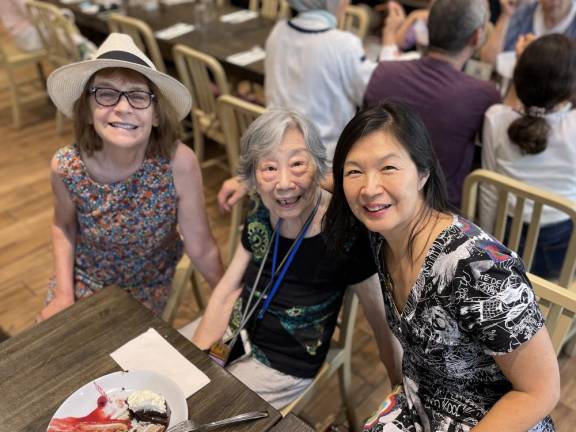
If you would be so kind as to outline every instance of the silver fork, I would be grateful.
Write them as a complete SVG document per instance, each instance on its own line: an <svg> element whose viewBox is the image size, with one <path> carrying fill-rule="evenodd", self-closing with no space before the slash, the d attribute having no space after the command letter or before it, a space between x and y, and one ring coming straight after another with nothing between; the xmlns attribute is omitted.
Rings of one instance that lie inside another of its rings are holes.
<svg viewBox="0 0 576 432"><path fill-rule="evenodd" d="M184 432L203 431L207 431L230 424L253 420L266 417L268 416L268 412L264 411L258 411L252 412L245 413L224 419L198 425L194 420L185 420L169 428L166 432Z"/></svg>

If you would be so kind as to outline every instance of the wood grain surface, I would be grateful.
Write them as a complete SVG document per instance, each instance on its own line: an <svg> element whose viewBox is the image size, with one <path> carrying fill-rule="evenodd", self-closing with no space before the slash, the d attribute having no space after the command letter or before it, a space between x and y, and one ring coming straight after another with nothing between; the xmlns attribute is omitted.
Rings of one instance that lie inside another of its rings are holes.
<svg viewBox="0 0 576 432"><path fill-rule="evenodd" d="M271 432L314 432L315 429L305 423L299 418L293 414L289 414L285 417L271 429Z"/></svg>
<svg viewBox="0 0 576 432"><path fill-rule="evenodd" d="M187 399L189 414L201 423L249 411L264 410L269 411L269 417L242 425L236 425L228 429L238 431L267 431L281 418L279 413L225 370L217 366L202 352L181 335L142 306L127 293L117 287L109 287L89 298L81 301L63 312L25 332L0 344L0 432L44 432L53 414L66 398L81 386L101 376L121 370L108 354L151 327L155 329L210 378L211 383Z"/></svg>
<svg viewBox="0 0 576 432"><path fill-rule="evenodd" d="M240 66L227 62L226 57L258 46L264 48L265 42L276 21L259 16L242 23L233 24L220 22L219 16L239 10L237 7L227 4L217 8L218 16L206 28L198 29L175 38L168 40L157 40L161 51L170 73L172 58L172 47L177 44L184 44L214 57L220 62L228 74L238 79L243 79L262 84L264 80L264 62L260 61L244 66ZM196 21L193 2L170 6L161 5L157 10L147 11L140 7L127 7L126 15L143 20L155 31L161 30L180 22L194 24ZM73 10L76 18L76 22L83 34L92 39L98 44L102 41L109 32L105 14L89 15L82 12L77 4L63 5L57 0L44 0L52 3Z"/></svg>

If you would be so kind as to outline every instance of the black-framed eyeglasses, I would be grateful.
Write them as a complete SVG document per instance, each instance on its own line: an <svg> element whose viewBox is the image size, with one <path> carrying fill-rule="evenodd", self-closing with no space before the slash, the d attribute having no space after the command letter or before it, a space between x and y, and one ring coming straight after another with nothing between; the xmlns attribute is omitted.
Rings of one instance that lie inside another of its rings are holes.
<svg viewBox="0 0 576 432"><path fill-rule="evenodd" d="M141 90L122 91L111 88L93 87L88 90L88 94L94 95L96 102L100 105L106 107L115 106L119 102L121 97L125 96L130 106L136 109L145 109L149 107L156 96L149 92Z"/></svg>

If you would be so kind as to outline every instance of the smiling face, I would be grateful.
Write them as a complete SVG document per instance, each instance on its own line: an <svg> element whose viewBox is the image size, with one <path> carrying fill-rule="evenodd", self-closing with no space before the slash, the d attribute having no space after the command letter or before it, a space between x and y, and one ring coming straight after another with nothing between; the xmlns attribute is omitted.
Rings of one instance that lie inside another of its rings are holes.
<svg viewBox="0 0 576 432"><path fill-rule="evenodd" d="M371 231L380 233L388 239L407 237L424 203L424 199L422 190L429 176L418 174L416 166L403 146L388 132L380 130L366 136L355 143L345 159L343 175L343 187L347 202L354 215Z"/></svg>
<svg viewBox="0 0 576 432"><path fill-rule="evenodd" d="M315 180L315 167L313 159L309 152L301 132L291 128L285 134L280 144L258 161L255 168L256 189L264 204L272 214L285 220L297 219L302 216L307 217L314 205L314 198L318 189L318 185Z"/></svg>
<svg viewBox="0 0 576 432"><path fill-rule="evenodd" d="M116 146L124 148L133 148L148 145L152 128L158 125L154 102L147 109L137 109L132 107L125 96L121 97L117 104L109 107L100 105L96 102L95 97L90 97L91 122L96 132L102 140L104 146ZM145 78L136 72L122 69L115 69L110 71L99 72L95 77L91 88L108 88L123 91L142 91L151 92Z"/></svg>

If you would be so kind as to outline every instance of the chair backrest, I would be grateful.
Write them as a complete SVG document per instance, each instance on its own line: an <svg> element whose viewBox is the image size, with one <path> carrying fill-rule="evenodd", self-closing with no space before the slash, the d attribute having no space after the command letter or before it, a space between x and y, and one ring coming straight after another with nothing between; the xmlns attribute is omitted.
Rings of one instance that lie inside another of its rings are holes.
<svg viewBox="0 0 576 432"><path fill-rule="evenodd" d="M190 287L199 310L204 309L204 302L197 277L197 274L187 254L184 254L176 267L169 295L161 317L167 323L172 324L176 316L179 307L181 303L186 296L186 292Z"/></svg>
<svg viewBox="0 0 576 432"><path fill-rule="evenodd" d="M145 53L146 53L160 72L166 72L166 67L155 37L150 27L143 21L135 18L117 14L111 14L108 19L108 24L111 32L117 32L127 34L132 38L137 46Z"/></svg>
<svg viewBox="0 0 576 432"><path fill-rule="evenodd" d="M351 373L351 362L352 342L358 307L358 298L352 289L348 289L345 295L337 328L331 343L330 348L325 363L312 382L306 390L295 400L280 410L283 417L292 412L297 412L305 406L317 389L320 382L328 378L334 373L343 369L339 374L340 382L341 392L346 393L350 393L350 385L349 378L343 378ZM358 421L354 413L354 409L350 400L346 400L348 420L352 431L358 430ZM350 394L344 394L341 396L345 399L350 398Z"/></svg>
<svg viewBox="0 0 576 432"><path fill-rule="evenodd" d="M240 146L240 141L242 136L250 124L266 110L265 107L251 103L231 95L223 95L218 98L218 111L222 123L222 127L226 141L226 145L228 161L232 175L236 175L239 160Z"/></svg>
<svg viewBox="0 0 576 432"><path fill-rule="evenodd" d="M358 307L358 298L352 289L348 289L345 295L343 302L341 315L338 321L338 332L335 336L331 344L331 349L347 350L351 355L352 343Z"/></svg>
<svg viewBox="0 0 576 432"><path fill-rule="evenodd" d="M367 33L368 29L369 17L368 12L363 6L348 5L346 8L344 17L339 24L339 28L342 30L348 31L356 35L363 40Z"/></svg>
<svg viewBox="0 0 576 432"><path fill-rule="evenodd" d="M47 54L48 60L57 66L65 65L69 63L76 62L81 60L81 54L76 44L75 39L79 37L80 33L72 19L64 14L61 9L52 4L40 1L32 0L27 1L27 7L32 20L41 38Z"/></svg>
<svg viewBox="0 0 576 432"><path fill-rule="evenodd" d="M265 112L265 107L251 103L230 95L223 95L218 98L218 111L225 139L228 164L231 177L236 175L239 161L240 145L241 138L248 127L258 116ZM232 211L230 225L227 250L227 258L229 262L233 255L240 236L240 228L244 219L244 200L240 200L234 207Z"/></svg>
<svg viewBox="0 0 576 432"><path fill-rule="evenodd" d="M44 87L45 79L41 72L40 66L41 62L47 59L46 53L43 49L35 51L23 51L5 39L0 41L0 70L4 70L6 74L7 82L0 85L0 92L9 91L10 95L10 105L12 110L13 124L16 129L21 128L21 123L25 113L24 108L24 104L42 99L46 99L47 95ZM25 67L31 67L36 73L35 77L31 78ZM4 103L1 103L0 109L5 109ZM7 101L7 98L2 98L3 101Z"/></svg>
<svg viewBox="0 0 576 432"><path fill-rule="evenodd" d="M277 19L288 18L290 13L290 8L288 2L285 0L250 0L249 5L249 9L257 12L261 15L266 18L273 19Z"/></svg>
<svg viewBox="0 0 576 432"><path fill-rule="evenodd" d="M486 184L497 189L497 212L494 229L491 234L500 241L504 241L508 216L512 218L507 245L511 250L518 250L520 240L524 223L523 219L524 207L527 201L533 203L532 214L526 236L525 245L522 257L527 269L531 268L540 228L541 215L543 206L548 206L556 209L566 214L576 227L576 203L563 197L497 173L488 170L480 169L474 171L467 176L463 187L462 208L462 215L471 221L475 220L479 184ZM573 229L559 279L558 284L565 288L569 287L576 268L576 229ZM516 201L512 215L508 215L508 203L509 194L515 196Z"/></svg>
<svg viewBox="0 0 576 432"><path fill-rule="evenodd" d="M570 335L570 329L576 315L576 293L535 275L528 273L528 276L533 288L546 321L546 326L551 338L556 354L559 354L563 344Z"/></svg>
<svg viewBox="0 0 576 432"><path fill-rule="evenodd" d="M173 49L173 56L180 81L187 87L193 98L193 104L192 111L193 115L204 116L210 116L216 119L217 115L216 100L219 95L226 95L230 93L229 86L225 73L221 65L214 57L193 49L187 45L178 44Z"/></svg>

